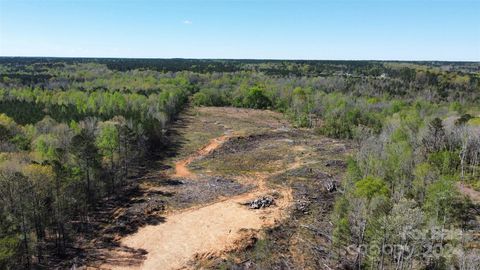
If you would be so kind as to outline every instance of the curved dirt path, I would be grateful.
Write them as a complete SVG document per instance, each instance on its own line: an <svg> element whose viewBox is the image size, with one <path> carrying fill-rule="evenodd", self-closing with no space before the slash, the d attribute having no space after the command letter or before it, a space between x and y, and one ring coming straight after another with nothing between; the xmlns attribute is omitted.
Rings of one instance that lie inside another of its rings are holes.
<svg viewBox="0 0 480 270"><path fill-rule="evenodd" d="M142 228L136 233L121 239L121 246L137 249L143 249L148 252L145 259L141 265L118 266L111 266L110 269L170 269L189 268L188 263L197 258L208 255L220 255L224 252L235 249L262 228L272 226L286 216L286 210L292 202L292 193L290 189L283 189L271 190L266 187L266 178L274 174L255 174L251 176L245 176L239 177L240 182L254 183L258 188L251 192L228 198L223 198L216 202L179 211L166 216L166 221L158 225L150 225ZM186 167L194 160L210 153L234 135L225 135L215 139L192 155L176 163L174 177L186 177L195 178L195 174ZM265 209L253 210L241 204L260 196L276 193L275 205ZM300 166L300 162L295 162L292 166L275 174Z"/></svg>
<svg viewBox="0 0 480 270"><path fill-rule="evenodd" d="M190 156L185 159L175 162L175 173L171 176L175 177L179 177L192 178L196 176L188 169L188 165L196 159L207 155L228 140L233 135L224 135L217 138L212 139L207 145L200 149L194 154Z"/></svg>

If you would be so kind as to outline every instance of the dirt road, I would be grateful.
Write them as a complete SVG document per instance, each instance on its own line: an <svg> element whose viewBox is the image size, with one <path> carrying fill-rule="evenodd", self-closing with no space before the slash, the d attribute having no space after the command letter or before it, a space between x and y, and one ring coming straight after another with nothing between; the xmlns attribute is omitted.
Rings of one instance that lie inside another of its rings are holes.
<svg viewBox="0 0 480 270"><path fill-rule="evenodd" d="M241 181L255 184L258 188L249 193L222 199L216 202L179 211L166 216L165 222L158 225L152 225L141 228L137 233L126 237L121 240L121 245L131 248L147 250L146 260L140 265L117 265L109 266L104 264L104 268L119 269L171 269L188 268L188 262L200 256L219 254L236 248L244 240L250 237L261 228L271 226L286 215L285 211L292 201L291 189L269 190L264 183L268 174L256 174L252 176L243 176ZM197 158L207 155L220 146L234 135L225 135L214 139L192 155L175 163L175 172L171 177L185 177L196 178L195 174L188 169L187 165ZM263 209L253 210L242 204L259 197L274 193L278 194L275 206ZM290 169L299 165L295 162Z"/></svg>
<svg viewBox="0 0 480 270"><path fill-rule="evenodd" d="M188 170L188 165L197 158L207 155L218 147L231 137L234 135L224 135L217 138L212 139L207 145L200 149L194 154L185 159L179 161L175 163L175 172L172 177L179 177L192 178L196 176Z"/></svg>

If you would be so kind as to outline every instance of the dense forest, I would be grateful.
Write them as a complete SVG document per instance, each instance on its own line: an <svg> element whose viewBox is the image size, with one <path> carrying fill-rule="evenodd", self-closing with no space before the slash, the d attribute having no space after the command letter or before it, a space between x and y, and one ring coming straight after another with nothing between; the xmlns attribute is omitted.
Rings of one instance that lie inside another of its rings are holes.
<svg viewBox="0 0 480 270"><path fill-rule="evenodd" d="M350 158L332 216L334 227L332 250L335 256L342 257L347 248L366 248L351 263L358 268L383 269L473 269L480 264L479 247L466 240L464 232L479 230L474 220L480 212L460 190L466 188L480 191L480 64L467 62L418 62L250 60L137 59L16 58L2 57L0 61L0 268L12 269L48 266L52 256L62 258L64 252L81 234L90 230L89 217L104 197L124 196L122 187L137 176L139 164L168 144L164 137L169 125L186 106L229 106L280 111L298 127L311 129L325 136L352 140L358 149ZM399 243L400 250L386 251L386 243ZM442 246L434 256L424 250L426 246L432 250Z"/></svg>

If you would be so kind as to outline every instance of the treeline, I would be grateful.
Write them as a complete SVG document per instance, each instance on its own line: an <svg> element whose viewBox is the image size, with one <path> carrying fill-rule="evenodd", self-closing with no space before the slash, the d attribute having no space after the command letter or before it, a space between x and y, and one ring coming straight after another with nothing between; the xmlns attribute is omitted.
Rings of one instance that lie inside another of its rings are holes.
<svg viewBox="0 0 480 270"><path fill-rule="evenodd" d="M130 93L95 91L88 92L78 90L56 91L26 88L12 89L5 91L0 90L0 108L22 124L37 122L34 119L48 115L59 121L67 122L70 120L80 120L86 117L98 117L104 120L109 119L117 115L121 115L127 118L136 120L153 129L157 127L163 128L167 122L180 111L178 105L185 103L189 94L187 89L179 87L171 90L145 95L134 93ZM31 110L25 115L25 110Z"/></svg>
<svg viewBox="0 0 480 270"><path fill-rule="evenodd" d="M192 100L195 105L202 106L231 106L257 108L267 108L285 112L298 126L307 127L321 127L321 132L326 135L342 138L353 138L356 132L365 132L361 128L372 129L376 134L380 131L386 116L393 114L414 103L428 102L440 104L460 114L465 112L466 108L473 107L480 102L480 87L477 82L471 81L465 85L454 81L459 79L451 74L446 75L449 90L445 91L432 85L426 85L420 82L410 82L406 80L398 80L377 78L327 77L273 77L260 74L237 73L233 74L213 74L204 79L199 86L200 90L193 95Z"/></svg>
<svg viewBox="0 0 480 270"><path fill-rule="evenodd" d="M69 124L59 123L48 116L34 125L21 126L2 113L0 117L1 135L0 175L1 211L0 267L5 268L28 268L34 264L40 266L47 264L46 251L51 251L53 244L57 255L61 256L75 239L77 233L89 231L89 213L103 197L116 195L119 187L123 186L129 175L129 169L144 155L148 138L140 125L119 116L107 121L99 121L92 117L79 122L73 121Z"/></svg>
<svg viewBox="0 0 480 270"><path fill-rule="evenodd" d="M122 196L123 187L129 183L129 178L135 176L149 149L161 145L168 124L182 110L193 90L192 85L184 80L181 75L155 80L149 87L141 88L130 87L134 81L144 79L134 72L115 74L109 82L129 81L120 90L107 84L100 88L96 83L101 84L110 75L80 75L84 70L80 67L69 67L73 70L64 69L64 84L37 84L33 87L17 82L5 85L0 90L0 269L11 269L52 266L52 255L60 259L78 238L94 229L90 222L93 211L104 198ZM3 78L10 82L15 79Z"/></svg>
<svg viewBox="0 0 480 270"><path fill-rule="evenodd" d="M188 71L202 74L211 73L232 73L248 71L258 73L262 73L273 76L318 76L322 77L331 76L378 77L382 75L397 79L409 79L419 71L428 71L431 81L446 74L454 74L478 78L479 66L476 62L463 62L419 61L415 62L383 61L342 61L320 60L259 60L247 59L237 60L215 59L208 60L204 59L128 59L106 58L79 58L17 57L0 57L0 74L8 74L12 77L34 78L36 77L45 79L53 69L67 66L93 64L102 65L113 71L147 70L158 71L162 73Z"/></svg>

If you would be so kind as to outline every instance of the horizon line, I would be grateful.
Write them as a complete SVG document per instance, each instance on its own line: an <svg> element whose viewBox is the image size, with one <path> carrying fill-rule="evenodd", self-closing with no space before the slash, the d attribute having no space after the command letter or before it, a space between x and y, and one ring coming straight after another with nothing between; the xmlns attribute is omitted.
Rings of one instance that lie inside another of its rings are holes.
<svg viewBox="0 0 480 270"><path fill-rule="evenodd" d="M221 58L207 57L203 58L191 57L132 57L110 56L112 57L104 56L36 56L27 56L17 55L13 56L7 55L0 55L0 58L56 58L60 59L64 58L69 59L123 59L136 60L134 59L143 60L210 60L244 60L267 61L355 61L362 62L360 61L383 62L451 62L480 63L480 59L478 60L446 60L424 59L420 60L392 59L324 59L286 58Z"/></svg>

